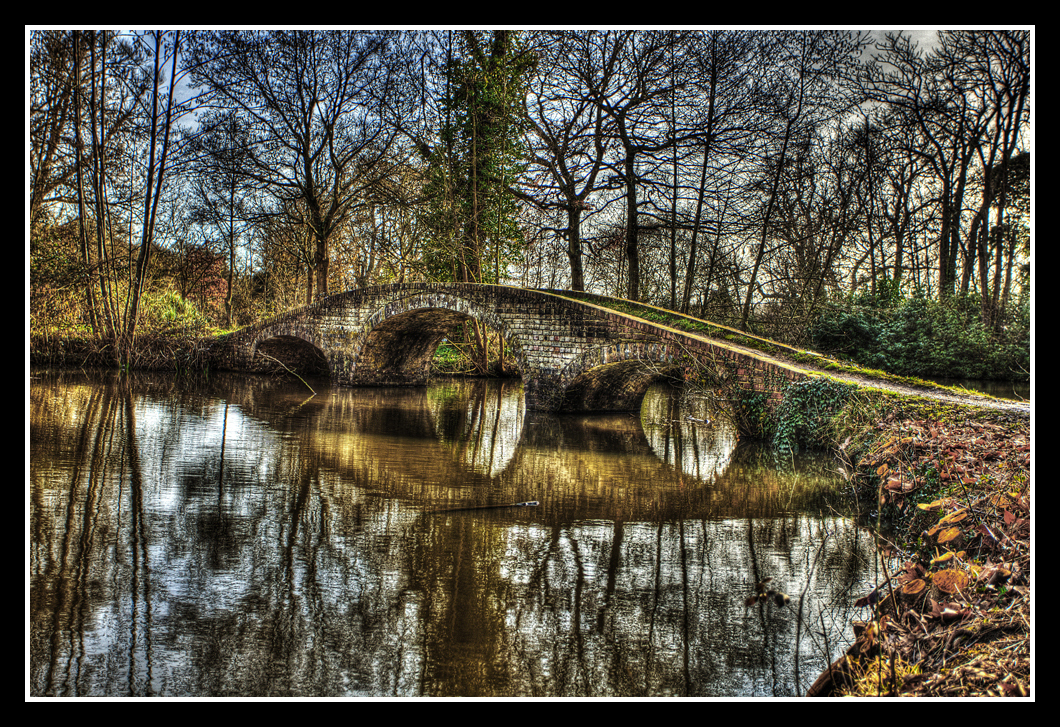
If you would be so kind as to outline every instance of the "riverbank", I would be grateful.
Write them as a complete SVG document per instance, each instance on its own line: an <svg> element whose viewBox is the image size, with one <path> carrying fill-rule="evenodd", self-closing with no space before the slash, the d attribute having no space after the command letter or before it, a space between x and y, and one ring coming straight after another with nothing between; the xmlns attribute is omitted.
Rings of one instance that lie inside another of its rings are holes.
<svg viewBox="0 0 1060 727"><path fill-rule="evenodd" d="M1029 406L918 386L832 370L819 373L863 386L836 418L831 439L847 475L849 492L877 520L880 551L887 555L885 573L873 595L864 594L864 620L851 623L856 642L809 690L811 696L941 696L1030 695L1030 523L1031 511ZM193 371L209 362L208 347L198 339L148 338L131 367ZM31 347L31 364L114 367L105 342L58 339Z"/></svg>
<svg viewBox="0 0 1060 727"><path fill-rule="evenodd" d="M837 431L837 449L850 492L876 520L883 575L875 589L857 601L866 617L850 624L856 641L816 680L806 696L1029 696L1031 676L1030 418L1024 413L880 392L862 397L848 409Z"/></svg>
<svg viewBox="0 0 1060 727"><path fill-rule="evenodd" d="M154 334L139 334L136 339L137 344L131 355L128 368L132 370L185 372L208 370L213 364L210 351L214 338L194 335ZM57 335L32 335L29 341L29 363L33 366L107 368L119 368L114 341L106 338Z"/></svg>

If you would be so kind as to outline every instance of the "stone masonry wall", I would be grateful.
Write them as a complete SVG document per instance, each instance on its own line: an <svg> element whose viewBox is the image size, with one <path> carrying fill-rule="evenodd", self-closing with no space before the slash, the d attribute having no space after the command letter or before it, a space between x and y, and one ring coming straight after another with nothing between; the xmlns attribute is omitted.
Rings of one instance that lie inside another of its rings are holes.
<svg viewBox="0 0 1060 727"><path fill-rule="evenodd" d="M745 386L779 393L778 383L806 377L802 371L725 343L683 332L592 304L540 291L503 286L410 283L351 290L224 337L217 360L222 367L243 370L261 369L260 342L279 336L291 337L319 350L326 360L336 384L423 383L432 353L452 326L470 317L481 320L503 336L516 355L524 383L528 409L562 410L571 386L582 392L575 398L607 405L605 393L592 390L594 378L613 387L614 381L592 371L624 362L639 362L639 366L626 366L622 371L656 372L677 367L688 369L691 361L716 365L719 376L736 375Z"/></svg>

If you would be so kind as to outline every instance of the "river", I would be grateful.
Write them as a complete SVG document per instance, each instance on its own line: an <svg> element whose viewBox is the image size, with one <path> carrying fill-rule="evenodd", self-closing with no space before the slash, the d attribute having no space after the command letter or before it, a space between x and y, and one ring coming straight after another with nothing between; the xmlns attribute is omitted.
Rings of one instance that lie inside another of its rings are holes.
<svg viewBox="0 0 1060 727"><path fill-rule="evenodd" d="M849 642L853 602L877 580L871 535L852 520L836 490L835 464L825 455L779 456L765 447L739 443L722 416L678 390L660 384L649 392L640 415L560 416L525 411L518 381L444 380L424 388L344 388L265 377L223 375L200 379L168 375L33 371L29 399L29 689L31 696L359 696L388 697L627 696L792 696L802 693ZM766 578L792 601L745 605L757 582ZM537 505L454 510L532 501Z"/></svg>

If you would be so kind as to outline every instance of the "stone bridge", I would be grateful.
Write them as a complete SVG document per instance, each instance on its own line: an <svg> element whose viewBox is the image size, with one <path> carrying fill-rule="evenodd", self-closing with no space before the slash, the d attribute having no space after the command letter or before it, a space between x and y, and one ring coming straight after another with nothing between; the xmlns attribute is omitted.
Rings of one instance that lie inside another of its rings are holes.
<svg viewBox="0 0 1060 727"><path fill-rule="evenodd" d="M693 372L710 371L710 380L724 385L736 376L741 386L777 395L787 382L808 378L806 370L721 339L690 333L597 304L619 301L596 296L492 285L407 283L349 290L220 338L219 365L232 371L275 371L277 361L294 370L327 373L335 384L353 386L426 384L435 350L452 330L466 320L477 319L498 333L514 353L523 382L526 408L547 411L625 411L638 409L648 386L662 378L686 378ZM622 301L642 313L654 309Z"/></svg>

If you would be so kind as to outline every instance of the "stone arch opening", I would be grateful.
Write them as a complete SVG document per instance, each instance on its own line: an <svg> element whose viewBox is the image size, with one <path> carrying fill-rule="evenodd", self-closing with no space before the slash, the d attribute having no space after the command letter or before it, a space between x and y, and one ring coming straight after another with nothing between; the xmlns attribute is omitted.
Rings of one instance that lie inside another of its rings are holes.
<svg viewBox="0 0 1060 727"><path fill-rule="evenodd" d="M275 335L259 341L254 348L253 359L253 370L262 373L294 373L300 376L330 377L330 367L327 357L319 347L300 337L289 335Z"/></svg>
<svg viewBox="0 0 1060 727"><path fill-rule="evenodd" d="M571 412L638 411L646 393L651 386L660 381L683 381L683 368L675 365L650 365L643 361L628 360L600 365L584 371L572 380L565 390L561 410Z"/></svg>
<svg viewBox="0 0 1060 727"><path fill-rule="evenodd" d="M564 384L561 411L574 412L600 412L639 411L646 392L654 384L660 381L677 382L684 381L685 369L673 360L665 346L654 344L634 344L595 349L567 367L561 380Z"/></svg>
<svg viewBox="0 0 1060 727"><path fill-rule="evenodd" d="M497 378L513 378L522 372L514 359L513 352L502 334L486 324L471 318L467 318L449 333L436 350L431 366L434 373L441 375L471 376Z"/></svg>
<svg viewBox="0 0 1060 727"><path fill-rule="evenodd" d="M502 341L514 351L519 375L524 375L525 369L518 345L508 336L500 319L464 300L449 295L419 296L390 304L367 319L356 354L356 384L393 385L421 385L428 382L432 374L432 362L441 344L470 321L478 321L496 332Z"/></svg>
<svg viewBox="0 0 1060 727"><path fill-rule="evenodd" d="M393 384L425 384L430 376L431 362L438 347L449 332L462 323L468 316L450 310L431 308L403 312L386 319L377 325L367 334L358 359L359 379L362 383Z"/></svg>

